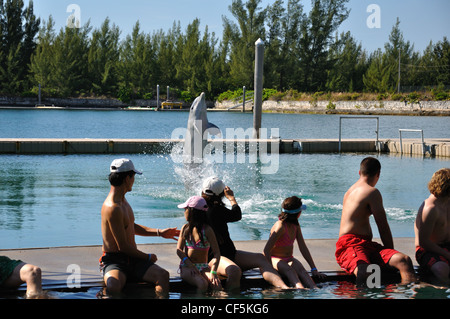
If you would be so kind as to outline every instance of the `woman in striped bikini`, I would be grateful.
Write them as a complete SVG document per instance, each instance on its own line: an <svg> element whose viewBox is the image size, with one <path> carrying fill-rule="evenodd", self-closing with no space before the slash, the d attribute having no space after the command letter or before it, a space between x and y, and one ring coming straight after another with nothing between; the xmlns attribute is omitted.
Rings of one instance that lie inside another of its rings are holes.
<svg viewBox="0 0 450 319"><path fill-rule="evenodd" d="M192 196L184 203L177 206L184 209L185 217L188 223L183 226L180 232L177 248L177 255L181 258L180 269L180 275L183 280L192 285L197 287L197 292L204 292L210 287L214 289L221 289L221 284L217 274L217 269L220 262L220 252L214 232L210 226L206 222L206 212L208 208L205 199L199 196ZM208 252L211 247L215 257L208 263Z"/></svg>
<svg viewBox="0 0 450 319"><path fill-rule="evenodd" d="M288 279L291 285L297 288L318 288L299 260L293 257L293 246L296 239L301 253L310 266L312 275L314 276L325 277L318 272L310 253L305 243L298 220L302 211L306 209L306 206L302 204L301 198L294 196L285 199L282 204L282 209L279 215L279 219L272 227L270 236L264 248L264 255L271 261L273 266L280 274Z"/></svg>

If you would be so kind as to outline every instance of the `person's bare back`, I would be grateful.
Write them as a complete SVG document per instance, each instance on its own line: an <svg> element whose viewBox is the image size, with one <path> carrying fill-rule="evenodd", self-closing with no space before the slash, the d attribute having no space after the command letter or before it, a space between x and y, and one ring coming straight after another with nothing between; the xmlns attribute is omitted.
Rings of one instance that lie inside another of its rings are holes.
<svg viewBox="0 0 450 319"><path fill-rule="evenodd" d="M387 219L386 213L384 209L381 193L375 187L380 177L381 165L378 160L372 157L367 157L361 161L358 181L351 186L344 196L338 242L336 244L336 260L341 267L347 271L356 275L356 280L358 284L363 284L366 278L368 265L374 262L383 265L387 265L396 268L400 271L402 282L408 283L416 280L414 270L410 258L394 249L393 239ZM373 236L370 221L371 214L374 217L383 245L377 243L372 241ZM374 260L375 254L378 254L379 258Z"/></svg>
<svg viewBox="0 0 450 319"><path fill-rule="evenodd" d="M347 234L352 234L364 236L372 238L372 230L369 222L369 218L372 213L370 208L371 206L371 200L374 196L371 194L378 191L377 189L369 185L365 181L359 180L351 186L344 196L339 236Z"/></svg>

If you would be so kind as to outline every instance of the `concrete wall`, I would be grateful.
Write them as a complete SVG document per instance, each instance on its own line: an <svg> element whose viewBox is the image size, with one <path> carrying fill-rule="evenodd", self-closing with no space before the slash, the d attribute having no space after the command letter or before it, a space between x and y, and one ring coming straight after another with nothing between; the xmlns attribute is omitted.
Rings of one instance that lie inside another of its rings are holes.
<svg viewBox="0 0 450 319"><path fill-rule="evenodd" d="M263 111L286 112L342 112L359 113L394 114L420 114L424 112L428 113L432 113L450 115L450 101L423 101L411 104L410 103L395 101L340 101L332 102L334 109L328 109L330 101L319 101L315 102L305 101L263 101ZM235 106L236 102L225 102L215 104L215 109L226 109ZM246 110L251 110L251 105L246 105ZM242 110L242 106L233 110L237 111Z"/></svg>
<svg viewBox="0 0 450 319"><path fill-rule="evenodd" d="M119 139L113 140L91 139L0 139L0 154L118 154L125 153L169 154L174 146L183 140L144 139L134 140ZM339 152L339 140L292 140L214 140L214 146L223 148L224 152L247 152L255 146L261 149L260 143L264 143L263 147L269 154L273 152L272 148L276 145L278 153L334 153ZM427 140L423 146L419 140L403 140L402 150L403 154L450 157L450 139L432 140ZM341 152L372 153L370 152L400 153L400 142L395 140L380 140L377 149L375 140L342 140L341 145Z"/></svg>

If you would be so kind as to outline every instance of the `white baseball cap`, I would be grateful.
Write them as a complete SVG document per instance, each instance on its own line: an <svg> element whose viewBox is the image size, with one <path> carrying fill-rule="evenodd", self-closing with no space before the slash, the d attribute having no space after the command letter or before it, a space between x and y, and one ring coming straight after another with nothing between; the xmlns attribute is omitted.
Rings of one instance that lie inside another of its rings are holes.
<svg viewBox="0 0 450 319"><path fill-rule="evenodd" d="M224 191L225 187L225 185L222 180L215 176L214 176L207 178L203 183L203 185L202 190L204 194L209 195L219 195Z"/></svg>
<svg viewBox="0 0 450 319"><path fill-rule="evenodd" d="M135 169L134 165L131 160L124 158L120 158L122 159L116 159L111 163L110 168L110 172L113 173L120 173L124 172L133 171L137 174L142 175L142 172L139 171Z"/></svg>

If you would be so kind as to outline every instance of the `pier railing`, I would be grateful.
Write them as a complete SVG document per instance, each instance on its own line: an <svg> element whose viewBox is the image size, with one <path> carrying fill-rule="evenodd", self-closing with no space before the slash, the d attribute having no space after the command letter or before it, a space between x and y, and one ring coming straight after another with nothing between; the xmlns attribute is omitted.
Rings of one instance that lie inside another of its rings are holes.
<svg viewBox="0 0 450 319"><path fill-rule="evenodd" d="M375 130L376 136L376 149L379 153L380 149L379 142L379 117L375 117L369 116L371 117L364 116L360 116L356 117L352 116L341 116L339 120L339 153L341 152L342 136L342 120L345 119L374 119L377 121L376 126L376 132Z"/></svg>
<svg viewBox="0 0 450 319"><path fill-rule="evenodd" d="M417 129L399 129L400 148L400 154L403 154L403 149L402 136L402 132L419 132L421 133L422 149L422 154L425 155L425 144L424 139L423 130Z"/></svg>

